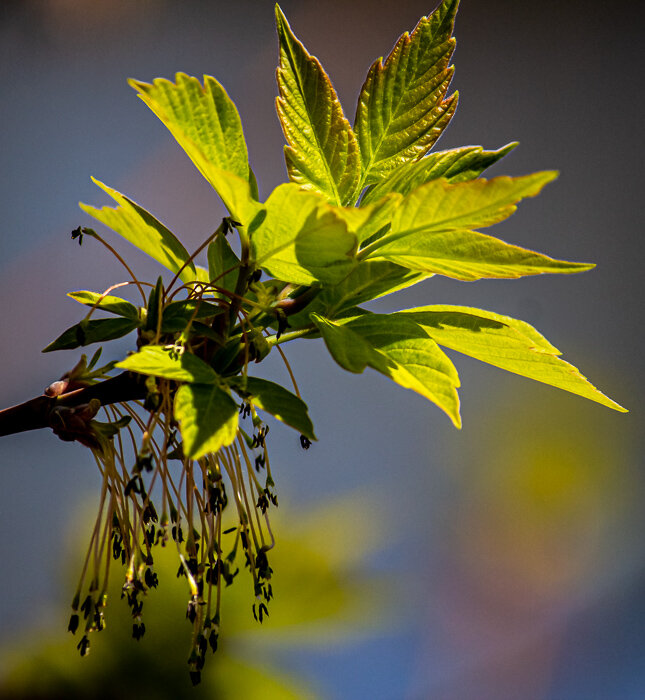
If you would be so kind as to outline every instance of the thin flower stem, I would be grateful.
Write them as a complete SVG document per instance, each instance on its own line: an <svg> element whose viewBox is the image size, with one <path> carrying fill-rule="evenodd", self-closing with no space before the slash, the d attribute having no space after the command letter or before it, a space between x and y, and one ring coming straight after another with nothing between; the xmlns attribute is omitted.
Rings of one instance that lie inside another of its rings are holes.
<svg viewBox="0 0 645 700"><path fill-rule="evenodd" d="M284 352L280 346L276 344L276 348L278 351L284 363L293 385L295 393L298 398L302 398L301 397L295 377L293 373L290 365Z"/></svg>
<svg viewBox="0 0 645 700"><path fill-rule="evenodd" d="M281 334L278 338L277 334L268 336L266 340L270 347L279 345L299 338L303 338L314 333L318 332L316 327L312 325L305 328Z"/></svg>
<svg viewBox="0 0 645 700"><path fill-rule="evenodd" d="M83 229L84 233L94 238L104 245L117 259L124 267L132 278L132 282L137 286L142 297L144 306L147 300L140 282L120 254L97 233L91 229Z"/></svg>

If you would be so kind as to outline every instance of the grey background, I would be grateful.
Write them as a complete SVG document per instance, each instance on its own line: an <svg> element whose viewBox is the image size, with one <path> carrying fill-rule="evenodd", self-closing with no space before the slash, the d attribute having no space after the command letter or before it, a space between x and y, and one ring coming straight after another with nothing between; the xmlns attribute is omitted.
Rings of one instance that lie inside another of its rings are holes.
<svg viewBox="0 0 645 700"><path fill-rule="evenodd" d="M557 167L562 177L492 233L557 257L598 262L591 273L472 284L436 279L373 307L386 310L427 303L473 304L533 322L590 379L632 412L626 416L462 358L455 358L462 379L463 431L455 431L438 409L375 374L349 375L335 366L318 344L293 344L288 351L321 441L304 455L287 431L272 443L272 460L285 507L302 508L339 494L355 493L358 501L377 500L374 515L390 534L382 554L369 565L401 580L395 598L410 602L396 624L352 648L282 654L284 666L316 678L332 698L640 698L645 695L643 550L638 533L642 525L642 198L642 27L639 3L463 1L457 20L454 88L461 92L460 106L438 148L477 144L493 149L515 139L522 144L491 173L518 174ZM190 249L205 239L222 213L216 197L151 113L136 98L124 79L209 73L223 82L240 111L262 196L284 179L281 132L274 112L276 47L272 2L55 1L5 2L0 6L0 211L0 313L2 374L0 404L7 406L37 394L75 361L76 354L41 355L39 350L80 315L64 292L79 288L101 290L122 278L120 269L90 242L80 248L69 241L69 230L88 221L75 202L106 202L89 180L91 174L124 192L156 214ZM6 437L0 443L0 636L9 647L18 632L61 596L60 551L80 507L100 482L86 451L43 432ZM373 58L387 53L399 34L432 9L432 2L285 1L282 6L298 36L326 67L351 120L362 79ZM520 479L536 458L549 461L549 474L578 474L570 489L557 492L559 506ZM157 273L124 245L138 269ZM564 459L578 459L581 469L556 466Z"/></svg>

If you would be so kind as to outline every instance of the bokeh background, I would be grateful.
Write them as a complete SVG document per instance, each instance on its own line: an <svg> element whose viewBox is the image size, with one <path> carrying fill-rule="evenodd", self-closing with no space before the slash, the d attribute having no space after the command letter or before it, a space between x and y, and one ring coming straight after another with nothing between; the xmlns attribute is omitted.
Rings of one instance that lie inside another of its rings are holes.
<svg viewBox="0 0 645 700"><path fill-rule="evenodd" d="M259 630L244 660L271 664L310 688L321 697L423 700L628 700L645 698L645 589L643 421L642 128L642 10L640 2L464 0L458 16L455 87L461 94L459 109L438 148L477 144L493 149L515 139L522 144L490 173L517 175L557 167L561 178L492 233L564 259L595 260L599 267L585 275L464 283L436 278L372 307L381 311L428 303L472 304L531 321L598 386L632 411L627 416L461 357L454 358L462 378L463 431L456 431L438 409L371 372L355 377L337 368L318 343L293 343L287 350L321 440L305 454L292 434L276 427L270 443L286 532L298 532L302 515L350 497L335 526L350 534L362 527L378 534L378 547L339 538L339 552L351 541L365 593L386 581L390 594L358 622L335 634L322 634L316 625L300 627L309 643L272 644L271 631ZM90 240L80 248L69 240L70 229L89 223L76 202L107 203L88 178L92 174L152 210L191 249L213 231L222 212L217 198L159 123L126 84L125 79L210 73L224 84L240 111L262 196L285 178L280 127L274 112L276 47L272 1L74 0L3 0L0 4L0 251L1 405L8 406L38 394L76 361L76 353L39 354L41 348L79 318L79 308L64 293L73 289L102 290L123 277L120 268ZM33 657L45 634L74 657L70 672L82 664L64 630L76 564L70 562L70 542L84 542L83 524L100 480L87 451L42 431L3 438L0 446L0 685L19 659ZM350 119L367 67L435 4L416 0L284 0L282 6L298 36L327 68ZM149 278L158 273L124 243L119 249ZM173 644L180 645L182 608L159 613L177 621ZM123 698L117 663L107 688ZM285 371L275 362L270 371L278 378Z"/></svg>

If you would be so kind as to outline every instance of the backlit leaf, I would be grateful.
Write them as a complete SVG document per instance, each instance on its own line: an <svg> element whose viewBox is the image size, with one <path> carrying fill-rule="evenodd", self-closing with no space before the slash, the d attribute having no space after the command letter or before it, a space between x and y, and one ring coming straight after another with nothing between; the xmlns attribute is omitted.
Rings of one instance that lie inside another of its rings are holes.
<svg viewBox="0 0 645 700"><path fill-rule="evenodd" d="M232 249L225 235L219 235L209 244L207 252L209 271L208 269L209 280L218 287L233 292L235 288L239 273L238 267L240 263L239 259Z"/></svg>
<svg viewBox="0 0 645 700"><path fill-rule="evenodd" d="M280 47L280 61L277 73L279 96L276 103L277 110L288 145L284 150L290 179L303 187L323 194L331 204L342 205L353 203L360 176L360 161L356 139L351 127L345 116L333 86L318 59L310 55L293 33L282 11L276 5L276 18Z"/></svg>
<svg viewBox="0 0 645 700"><path fill-rule="evenodd" d="M118 368L177 381L211 384L218 380L218 376L211 367L192 353L184 352L180 354L162 346L148 345L141 348L139 352L132 354L116 364Z"/></svg>
<svg viewBox="0 0 645 700"><path fill-rule="evenodd" d="M407 288L431 276L420 272L416 272L387 261L368 260L359 263L343 281L336 285L324 287L308 306L298 313L289 317L289 328L296 329L311 325L309 314L313 312L332 319L344 311L364 302Z"/></svg>
<svg viewBox="0 0 645 700"><path fill-rule="evenodd" d="M160 222L151 214L127 197L92 177L94 182L117 202L118 206L114 208L107 206L100 209L81 203L81 209L117 233L175 274L189 258L189 254L177 238ZM194 280L196 276L195 266L190 262L179 276L185 282Z"/></svg>
<svg viewBox="0 0 645 700"><path fill-rule="evenodd" d="M406 163L391 172L388 177L367 190L361 200L361 204L366 204L377 200L386 194L394 192L406 195L427 182L444 177L450 184L475 179L485 170L513 150L518 144L514 142L494 151L486 151L480 146L471 146L448 150L429 154L420 160Z"/></svg>
<svg viewBox="0 0 645 700"><path fill-rule="evenodd" d="M182 332L187 327L190 322L199 319L212 318L225 312L225 309L215 304L199 299L189 299L185 300L173 302L166 305L163 310L161 330L164 333Z"/></svg>
<svg viewBox="0 0 645 700"><path fill-rule="evenodd" d="M433 181L416 189L401 202L394 213L391 228L386 234L366 246L358 255L363 259L385 259L416 271L440 274L462 280L474 280L482 278L510 278L543 273L571 273L591 269L595 265L557 260L469 229L476 226L487 226L507 218L515 211L517 201L525 197L534 196L558 174L551 172L544 172L517 178L501 177L490 180L478 179L452 185L443 180Z"/></svg>
<svg viewBox="0 0 645 700"><path fill-rule="evenodd" d="M411 35L405 33L398 41L386 60L379 59L371 66L359 97L355 122L355 126L363 167L361 187L377 182L404 163L418 159L427 153L450 121L457 104L457 93L446 97L454 70L449 65L456 41L451 37L459 0L444 0L431 16L422 18Z"/></svg>
<svg viewBox="0 0 645 700"><path fill-rule="evenodd" d="M177 391L174 404L175 419L179 420L184 454L191 459L197 459L208 453L215 453L221 448L232 443L235 439L238 423L238 406L226 392L214 384L183 384Z"/></svg>
<svg viewBox="0 0 645 700"><path fill-rule="evenodd" d="M375 314L367 313L358 317L336 322L311 313L312 320L319 330L331 354L341 367L355 373L362 372L367 365L384 374L401 386L415 391L436 404L450 417L456 427L461 427L457 389L459 382L457 372L449 359L419 325L395 314Z"/></svg>
<svg viewBox="0 0 645 700"><path fill-rule="evenodd" d="M419 233L413 236L401 238L379 248L374 257L385 259L415 271L438 274L460 280L471 281L483 278L517 278L523 276L550 273L574 273L592 269L594 264L572 262L554 259L530 250L508 244L501 240L475 231L458 230L441 232Z"/></svg>
<svg viewBox="0 0 645 700"><path fill-rule="evenodd" d="M178 72L174 83L160 77L151 84L130 79L129 84L137 91L139 96L169 130L202 174L218 193L234 218L247 227L253 217L253 200L257 199L257 185L249 166L247 148L238 111L221 84L211 76L204 76L203 86L197 78ZM233 180L228 179L229 174L235 176Z"/></svg>
<svg viewBox="0 0 645 700"><path fill-rule="evenodd" d="M139 312L136 306L128 301L116 296L108 295L104 295L85 290L70 292L67 295L82 304L115 314L135 321L139 321Z"/></svg>
<svg viewBox="0 0 645 700"><path fill-rule="evenodd" d="M519 177L502 176L487 180L483 178L452 184L447 183L444 179L432 181L416 189L402 200L395 212L390 233L382 239L382 243L417 232L440 231L485 227L506 219L515 212L519 201L524 198L536 196L545 185L556 179L558 172L546 171Z"/></svg>
<svg viewBox="0 0 645 700"><path fill-rule="evenodd" d="M334 284L346 277L356 263L357 237L348 231L346 223L317 194L303 191L295 184L289 183L278 186L266 202L267 216L251 238L256 264L278 279L298 284L310 285L318 281Z"/></svg>
<svg viewBox="0 0 645 700"><path fill-rule="evenodd" d="M333 211L346 222L349 231L355 234L360 245L364 245L375 237L382 235L389 230L391 221L394 211L402 200L402 196L397 194L386 194L385 196L370 204L360 207L333 207Z"/></svg>
<svg viewBox="0 0 645 700"><path fill-rule="evenodd" d="M411 318L422 326L427 333L439 344L503 369L571 392L619 411L626 410L598 390L573 366L556 356L561 353L529 324L509 317L474 308L454 306L429 306L403 311L399 315Z"/></svg>
<svg viewBox="0 0 645 700"><path fill-rule="evenodd" d="M307 405L299 398L278 384L264 379L253 377L237 377L228 381L242 398L250 397L256 407L269 413L279 420L288 425L312 440L316 440L312 424L307 411Z"/></svg>
<svg viewBox="0 0 645 700"><path fill-rule="evenodd" d="M69 328L45 348L41 352L49 352L62 349L72 349L98 342L102 342L123 337L139 326L138 322L128 318L108 318L106 319L96 319L85 320Z"/></svg>

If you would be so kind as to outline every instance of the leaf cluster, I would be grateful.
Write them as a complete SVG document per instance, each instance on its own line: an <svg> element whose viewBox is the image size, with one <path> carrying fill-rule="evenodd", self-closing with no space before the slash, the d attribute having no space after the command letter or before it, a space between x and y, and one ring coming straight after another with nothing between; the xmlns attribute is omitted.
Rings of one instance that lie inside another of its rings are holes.
<svg viewBox="0 0 645 700"><path fill-rule="evenodd" d="M190 664L192 681L198 682L207 647L217 648L221 587L232 583L238 546L253 581L254 615L263 621L272 592L267 554L274 544L266 509L277 504L265 442L268 429L260 415L266 413L297 431L305 449L317 436L281 345L296 340L321 340L343 370L359 374L369 367L436 404L460 428L459 375L445 347L513 373L557 387L619 411L626 410L598 390L535 329L521 320L474 307L434 304L384 314L371 312L364 304L440 275L461 281L584 272L594 265L561 260L518 246L482 231L512 216L521 200L533 197L558 176L554 171L486 179L480 175L516 147L516 142L490 151L478 145L430 152L456 112L458 94L451 93L453 30L458 0L443 0L436 10L399 39L388 56L374 61L361 88L353 124L348 120L327 73L294 34L279 6L275 6L279 46L277 113L286 139L285 157L288 180L261 200L249 158L239 113L222 85L210 75L201 80L178 72L174 80L129 81L141 99L163 123L225 205L229 213L196 251L189 253L177 236L143 207L99 180L93 180L115 203L101 208L81 203L84 212L166 268L154 283L139 280L122 257L93 228L79 227L71 236L81 244L84 235L107 246L128 271L129 281L103 291L76 290L69 295L88 309L85 317L46 347L45 352L102 343L136 332L136 351L96 371L83 360L60 386L81 387L101 381L114 369L145 384L144 401L113 411L110 424L93 422L99 400L77 407L55 407L57 434L64 439L77 439L93 449L104 479L99 516L90 546L128 564L124 593L133 616L133 635L138 639L146 629L141 621L142 595L157 582L151 551L154 544L174 539L191 593L187 615L194 628ZM96 570L81 610L86 619L86 632L79 645L82 655L89 649L87 633L103 627L99 556L93 556ZM273 351L280 353L293 380L293 391L256 374L252 368ZM229 500L222 477L227 476L238 525L222 530L222 513ZM120 430L130 436L136 455L135 466L128 470ZM157 477L161 483L163 513L158 519L150 493ZM114 294L123 285L138 289L140 305ZM232 551L224 557L222 536L236 532ZM182 461L181 480L176 484L168 461ZM70 630L79 625L80 584ZM138 447L131 426L142 432ZM142 472L152 473L147 487Z"/></svg>
<svg viewBox="0 0 645 700"><path fill-rule="evenodd" d="M140 307L112 295L79 290L69 296L92 308L87 317L47 347L46 351L107 341L137 330L139 351L116 366L177 383L174 410L181 427L185 453L196 458L232 441L237 425L234 394L285 421L309 439L315 438L303 401L283 388L247 374L248 361L259 361L275 345L297 338L322 338L335 361L347 371L358 372L369 366L436 403L459 426L458 373L440 345L508 370L564 389L619 410L619 406L592 386L576 369L559 358L559 352L526 323L483 310L442 305L385 314L369 313L360 305L439 275L463 281L585 271L594 265L564 261L508 243L481 230L511 216L522 199L535 196L558 175L552 171L486 180L479 175L518 145L513 143L493 151L473 146L428 153L456 112L458 93L449 94L457 0L444 0L431 16L422 18L412 33L401 36L387 58L373 62L360 92L353 125L349 123L326 71L297 38L280 8L276 6L279 49L277 112L286 138L285 156L289 180L260 202L239 115L223 86L209 75L200 80L180 73L172 80L129 81L142 100L160 119L224 202L231 215L207 242L207 267L199 266L174 234L141 206L98 180L93 181L117 203L100 209L82 203L83 210L156 260L175 276L167 287L159 280ZM241 256L234 253L226 235L232 226L238 231ZM106 311L117 318L89 319L94 310Z"/></svg>

